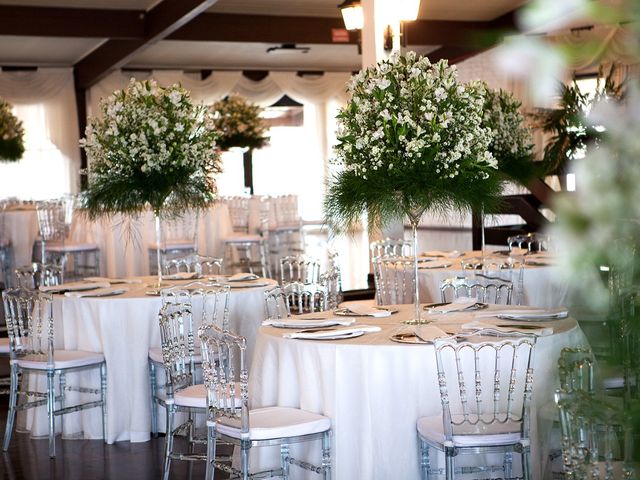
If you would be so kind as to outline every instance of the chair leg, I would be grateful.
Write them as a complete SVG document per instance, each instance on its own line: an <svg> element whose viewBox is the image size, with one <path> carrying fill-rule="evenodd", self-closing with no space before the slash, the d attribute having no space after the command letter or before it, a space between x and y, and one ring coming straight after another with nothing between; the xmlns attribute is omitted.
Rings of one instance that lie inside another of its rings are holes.
<svg viewBox="0 0 640 480"><path fill-rule="evenodd" d="M66 375L62 371L59 375L59 388L60 392L59 399L60 408L63 409L65 406L65 401L66 379ZM65 433L64 432L64 415L60 415L60 420L61 434Z"/></svg>
<svg viewBox="0 0 640 480"><path fill-rule="evenodd" d="M284 480L288 480L289 476L289 444L283 443L280 447L282 478Z"/></svg>
<svg viewBox="0 0 640 480"><path fill-rule="evenodd" d="M524 447L521 456L523 476L524 480L530 480L531 476L530 469L530 454L529 447Z"/></svg>
<svg viewBox="0 0 640 480"><path fill-rule="evenodd" d="M504 474L505 478L511 478L512 476L512 470L513 456L512 452L505 452L504 457L503 466Z"/></svg>
<svg viewBox="0 0 640 480"><path fill-rule="evenodd" d="M251 446L250 442L246 441L241 441L241 472L243 480L249 480L249 450Z"/></svg>
<svg viewBox="0 0 640 480"><path fill-rule="evenodd" d="M156 438L158 436L157 417L157 411L156 398L157 394L156 375L156 369L155 364L151 361L149 361L149 366L150 392L151 417L151 433L153 438Z"/></svg>
<svg viewBox="0 0 640 480"><path fill-rule="evenodd" d="M164 458L163 475L163 480L168 480L169 478L171 459L171 454L173 450L173 444L174 434L173 430L174 414L174 409L173 405L167 405L166 410L167 414Z"/></svg>
<svg viewBox="0 0 640 480"><path fill-rule="evenodd" d="M331 480L331 432L327 431L323 433L322 442L322 460L323 476L323 480Z"/></svg>
<svg viewBox="0 0 640 480"><path fill-rule="evenodd" d="M3 450L7 452L10 442L15 419L17 402L18 388L19 390L18 379L18 369L16 363L11 363L10 391L9 406L7 416L3 446Z"/></svg>
<svg viewBox="0 0 640 480"><path fill-rule="evenodd" d="M49 458L55 458L55 413L54 415L55 407L55 392L54 371L47 371L47 403L48 425Z"/></svg>
<svg viewBox="0 0 640 480"><path fill-rule="evenodd" d="M107 376L107 370L106 363L102 363L100 367L101 387L101 402L102 424L102 431L104 443L108 443L107 430L107 408L106 404Z"/></svg>
<svg viewBox="0 0 640 480"><path fill-rule="evenodd" d="M428 444L418 435L419 448L420 452L420 457L421 479L426 480L430 478L430 469L429 448Z"/></svg>
<svg viewBox="0 0 640 480"><path fill-rule="evenodd" d="M214 480L215 472L216 439L215 426L211 425L207 425L207 454L206 465L205 480Z"/></svg>
<svg viewBox="0 0 640 480"><path fill-rule="evenodd" d="M454 455L455 453L453 448L449 447L445 447L445 459L446 461L445 466L445 470L446 480L454 480L455 470Z"/></svg>

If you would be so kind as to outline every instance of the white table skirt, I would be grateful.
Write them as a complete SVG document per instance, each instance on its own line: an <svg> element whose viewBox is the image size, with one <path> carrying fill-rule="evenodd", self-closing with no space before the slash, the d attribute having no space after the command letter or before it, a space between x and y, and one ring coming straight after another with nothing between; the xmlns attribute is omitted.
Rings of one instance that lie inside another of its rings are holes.
<svg viewBox="0 0 640 480"><path fill-rule="evenodd" d="M523 276L523 297L520 304L545 308L552 308L569 305L570 286L566 281L562 281L556 266L533 266L525 265ZM440 283L448 278L463 274L460 262L466 258L482 256L480 251L466 253L463 257L452 259L445 259L452 264L449 268L426 269L419 269L420 302L424 303L441 301ZM513 273L514 280L514 297L517 289L516 280L519 270L515 269ZM471 272L463 272L469 275ZM515 297L512 303L516 303Z"/></svg>
<svg viewBox="0 0 640 480"><path fill-rule="evenodd" d="M420 416L440 414L441 409L436 376L435 353L432 345L407 345L390 342L389 337L400 328L399 322L411 316L411 306L402 305L398 314L384 319L367 318L363 323L381 325L382 331L353 339L337 341L301 341L281 338L285 330L266 327L259 329L250 376L251 408L274 405L297 407L331 417L333 437L333 479L419 479L416 421ZM587 343L575 320L568 319L551 323L557 333L538 339L534 360L534 386L533 390L531 432L533 478L542 478L548 455L548 438L553 416L553 394L557 381L557 362L561 348ZM306 460L317 461L317 450L299 448L299 452L307 456ZM444 320L452 322L453 314ZM517 454L514 462L520 463Z"/></svg>
<svg viewBox="0 0 640 480"><path fill-rule="evenodd" d="M147 441L150 437L150 395L148 361L148 348L160 346L160 333L158 323L158 314L161 304L160 296L148 296L143 293L148 289L144 284L129 285L130 291L122 296L103 298L72 298L59 295L54 295L54 312L56 324L56 342L58 348L77 349L104 353L107 365L107 443L126 440L137 442ZM276 284L269 279L269 287L241 288L231 288L230 305L230 328L248 338L248 355L252 353L257 329L264 317L264 291ZM102 438L100 409L92 409L65 416L63 434L67 437ZM41 407L24 415L19 424L34 436L47 435L46 409ZM94 385L99 385L98 375L82 374ZM164 414L159 414L160 426L164 426ZM154 278L148 277L144 281L152 282ZM199 327L196 315L195 328Z"/></svg>

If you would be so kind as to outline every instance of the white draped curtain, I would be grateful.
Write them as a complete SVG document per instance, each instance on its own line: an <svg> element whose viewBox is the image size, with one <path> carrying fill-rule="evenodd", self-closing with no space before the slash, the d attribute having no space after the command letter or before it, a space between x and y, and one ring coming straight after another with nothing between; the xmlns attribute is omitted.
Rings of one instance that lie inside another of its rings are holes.
<svg viewBox="0 0 640 480"><path fill-rule="evenodd" d="M0 163L0 191L5 195L17 195L24 191L23 195L34 198L42 198L48 196L49 192L76 192L80 159L78 143L79 135L74 86L73 71L69 68L40 68L33 71L0 71L0 97L12 104L17 117L22 120L26 133L26 152L23 161L12 163Z"/></svg>

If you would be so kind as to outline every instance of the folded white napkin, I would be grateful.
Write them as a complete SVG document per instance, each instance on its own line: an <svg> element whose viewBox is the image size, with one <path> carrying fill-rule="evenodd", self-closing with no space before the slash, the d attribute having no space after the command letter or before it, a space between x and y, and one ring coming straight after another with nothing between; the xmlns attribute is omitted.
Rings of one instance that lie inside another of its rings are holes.
<svg viewBox="0 0 640 480"><path fill-rule="evenodd" d="M238 273L233 275L232 275L226 279L226 280L230 282L243 281L248 281L255 280L259 278L257 275L250 273Z"/></svg>
<svg viewBox="0 0 640 480"><path fill-rule="evenodd" d="M478 321L474 321L462 325L462 330L475 331L482 331L486 334L526 335L545 336L553 334L553 328L549 327L539 327L525 324L521 325L492 324L492 323Z"/></svg>
<svg viewBox="0 0 640 480"><path fill-rule="evenodd" d="M440 338L449 337L450 335L443 331L443 330L432 324L425 325L416 325L413 330L418 338L424 341L431 341Z"/></svg>
<svg viewBox="0 0 640 480"><path fill-rule="evenodd" d="M110 282L69 282L54 286L40 286L39 290L46 293L56 293L72 291L76 291L89 290L101 288L106 288L110 287Z"/></svg>
<svg viewBox="0 0 640 480"><path fill-rule="evenodd" d="M459 258L465 254L456 250L450 251L446 251L434 250L432 251L426 251L421 254L422 257L436 257L445 258Z"/></svg>
<svg viewBox="0 0 640 480"><path fill-rule="evenodd" d="M391 315L391 312L388 310L376 308L365 304L355 303L357 304L351 304L345 309L352 313L359 316L383 317L387 317Z"/></svg>
<svg viewBox="0 0 640 480"><path fill-rule="evenodd" d="M561 308L549 309L501 309L482 312L474 315L475 318L481 318L494 317L517 320L537 320L542 321L550 319L562 319L567 317L569 312L566 308L559 307Z"/></svg>
<svg viewBox="0 0 640 480"><path fill-rule="evenodd" d="M129 289L125 287L108 287L94 290L84 291L80 291L66 292L64 296L71 297L79 298L86 297L99 297L112 296L119 295L123 293L126 293Z"/></svg>
<svg viewBox="0 0 640 480"><path fill-rule="evenodd" d="M453 302L445 305L432 307L428 309L428 313L433 314L444 314L454 312L459 312L469 310L477 304L477 300L473 298L465 297L460 297Z"/></svg>
<svg viewBox="0 0 640 480"><path fill-rule="evenodd" d="M305 319L289 317L290 318L276 319L268 319L262 322L262 326L271 326L279 328L316 328L329 327L338 325L347 326L355 324L355 319L350 317L318 318Z"/></svg>
<svg viewBox="0 0 640 480"><path fill-rule="evenodd" d="M161 277L165 280L187 280L194 279L198 278L198 274L195 272L179 272L177 273L168 275L164 275Z"/></svg>
<svg viewBox="0 0 640 480"><path fill-rule="evenodd" d="M119 278L97 277L87 277L83 280L90 282L108 282L111 284L135 284L142 283L142 280L138 278Z"/></svg>
<svg viewBox="0 0 640 480"><path fill-rule="evenodd" d="M321 339L346 338L368 332L377 332L381 330L381 328L377 326L363 325L356 325L352 326L338 328L326 329L316 331L300 331L282 335L284 338L301 339Z"/></svg>
<svg viewBox="0 0 640 480"><path fill-rule="evenodd" d="M453 261L449 260L435 260L433 261L423 262L419 263L419 269L428 269L447 268L451 266Z"/></svg>

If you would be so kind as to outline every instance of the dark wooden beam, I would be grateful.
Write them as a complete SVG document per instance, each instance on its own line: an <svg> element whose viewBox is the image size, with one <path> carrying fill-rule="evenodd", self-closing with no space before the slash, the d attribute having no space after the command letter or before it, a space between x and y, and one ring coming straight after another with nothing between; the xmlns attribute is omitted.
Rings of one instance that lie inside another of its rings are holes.
<svg viewBox="0 0 640 480"><path fill-rule="evenodd" d="M442 59L448 60L450 65L469 58L482 52L483 50L470 47L444 46L431 52L426 55L432 63L434 63Z"/></svg>
<svg viewBox="0 0 640 480"><path fill-rule="evenodd" d="M144 37L136 39L110 39L75 65L75 71L76 87L83 89L87 89L105 76L111 71L124 65L136 54L153 44L165 38L176 30L185 25L215 3L218 0L163 0L152 8L145 16Z"/></svg>
<svg viewBox="0 0 640 480"><path fill-rule="evenodd" d="M62 8L0 5L0 35L90 38L144 38L144 12L140 11L100 9Z"/></svg>

